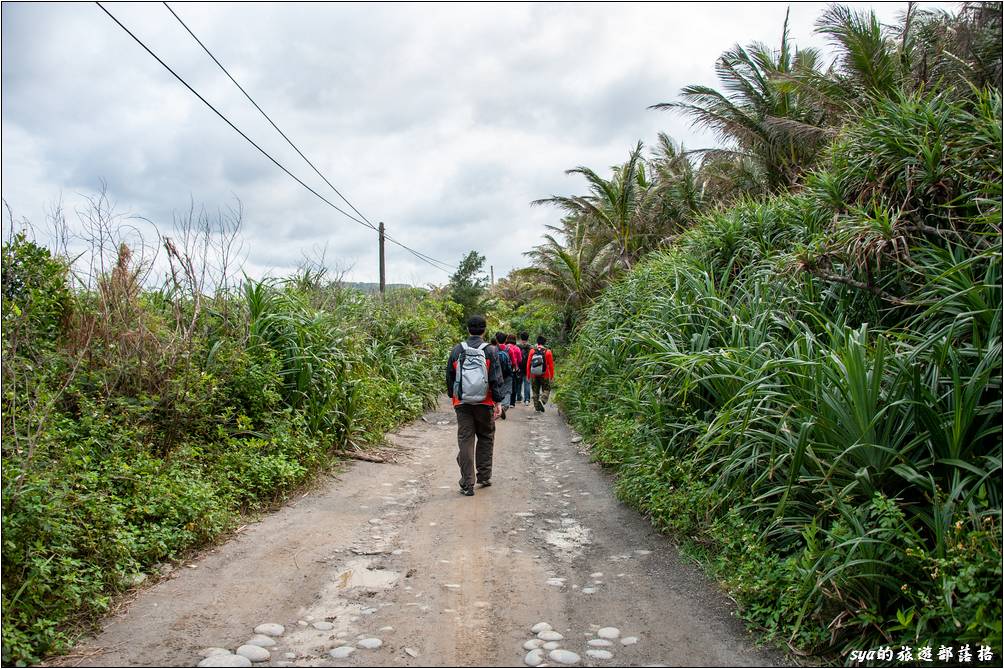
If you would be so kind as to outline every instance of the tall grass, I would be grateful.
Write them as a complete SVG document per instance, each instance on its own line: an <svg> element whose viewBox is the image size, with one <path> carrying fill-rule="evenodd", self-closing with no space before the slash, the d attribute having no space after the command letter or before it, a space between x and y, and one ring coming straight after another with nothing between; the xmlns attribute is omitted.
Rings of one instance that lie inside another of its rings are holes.
<svg viewBox="0 0 1004 669"><path fill-rule="evenodd" d="M70 289L68 260L17 234L3 246L3 664L25 664L64 650L114 599L162 563L171 561L233 529L244 513L260 511L283 499L346 451L383 438L385 432L435 403L442 361L456 339L457 306L416 290L394 291L384 300L346 289L312 269L284 280L245 280L238 290L205 295L197 288L198 265L191 261L162 289L143 289L127 246L120 247L115 269L98 277L93 288Z"/></svg>
<svg viewBox="0 0 1004 669"><path fill-rule="evenodd" d="M892 643L916 646L970 642L1001 648L1001 121L1000 95L988 92L967 103L930 95L884 102L839 135L824 162L799 193L745 203L707 216L670 250L655 255L608 289L591 310L574 348L559 398L579 427L593 438L596 457L619 468L619 493L651 515L655 523L691 537L691 546L736 595L747 617L773 636L807 652L842 652Z"/></svg>

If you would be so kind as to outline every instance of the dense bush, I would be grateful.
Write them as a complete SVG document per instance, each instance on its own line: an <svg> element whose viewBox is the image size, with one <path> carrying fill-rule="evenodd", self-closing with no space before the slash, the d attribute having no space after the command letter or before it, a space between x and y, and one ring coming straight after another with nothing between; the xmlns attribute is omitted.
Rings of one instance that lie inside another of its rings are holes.
<svg viewBox="0 0 1004 669"><path fill-rule="evenodd" d="M595 458L617 468L619 495L651 516L654 523L681 534L739 602L745 615L774 638L806 651L841 653L888 644L918 646L988 644L1001 651L1001 311L1001 98L988 92L968 101L927 94L885 101L841 132L820 167L799 192L740 204L706 216L668 251L655 254L607 289L590 312L566 365L558 398L580 429L592 438Z"/></svg>
<svg viewBox="0 0 1004 669"><path fill-rule="evenodd" d="M134 585L157 564L174 559L234 528L241 514L266 509L327 466L338 453L382 438L383 432L417 416L434 402L440 385L440 364L457 338L458 306L416 290L394 290L383 300L325 281L317 272L304 272L288 281L245 281L239 293L210 296L141 288L127 248L121 248L115 269L99 278L92 290L70 290L66 262L19 234L3 246L3 663L25 664L66 648L78 631L108 607L114 595Z"/></svg>

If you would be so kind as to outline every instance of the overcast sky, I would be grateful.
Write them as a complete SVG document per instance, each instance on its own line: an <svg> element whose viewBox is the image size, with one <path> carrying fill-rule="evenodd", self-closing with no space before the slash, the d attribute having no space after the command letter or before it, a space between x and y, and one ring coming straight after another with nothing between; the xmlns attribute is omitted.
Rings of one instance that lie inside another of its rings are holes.
<svg viewBox="0 0 1004 669"><path fill-rule="evenodd" d="M310 159L371 221L386 221L389 233L407 245L453 264L472 247L485 254L498 277L526 263L522 254L539 241L544 225L560 219L557 210L528 206L532 199L584 191L580 178L563 175L566 169L584 164L600 171L623 160L638 139L651 145L661 130L695 149L712 143L675 114L647 110L648 105L674 100L682 85L714 82L715 57L737 42L778 43L786 4L766 3L407 5L403 4L177 3L173 8ZM359 282L377 280L376 234L333 211L276 168L204 106L93 4L33 4L4 2L2 12L2 194L17 216L43 225L47 208L60 197L71 210L104 181L119 212L146 217L164 231L191 200L213 211L240 198L245 210L244 233L248 272L281 276L326 247L326 262ZM304 181L338 204L336 197L255 110L161 4L114 4L108 8L195 88ZM448 276L389 245L388 282L443 283ZM798 46L823 46L811 28L825 4L798 3L791 5L791 33ZM905 3L867 3L888 23L906 8Z"/></svg>

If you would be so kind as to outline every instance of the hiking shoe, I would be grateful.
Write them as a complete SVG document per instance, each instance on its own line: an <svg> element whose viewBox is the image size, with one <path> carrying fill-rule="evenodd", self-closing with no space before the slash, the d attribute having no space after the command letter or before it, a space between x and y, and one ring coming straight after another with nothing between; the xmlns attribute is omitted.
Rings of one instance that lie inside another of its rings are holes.
<svg viewBox="0 0 1004 669"><path fill-rule="evenodd" d="M478 484L483 488L490 487L492 484L490 480L485 480L483 481L479 481Z"/></svg>
<svg viewBox="0 0 1004 669"><path fill-rule="evenodd" d="M467 487L469 486L462 486L459 491L461 495L466 496L474 496L475 492L473 486Z"/></svg>
<svg viewBox="0 0 1004 669"><path fill-rule="evenodd" d="M505 420L506 418L506 414L507 412L505 407L504 406L501 410L501 419Z"/></svg>

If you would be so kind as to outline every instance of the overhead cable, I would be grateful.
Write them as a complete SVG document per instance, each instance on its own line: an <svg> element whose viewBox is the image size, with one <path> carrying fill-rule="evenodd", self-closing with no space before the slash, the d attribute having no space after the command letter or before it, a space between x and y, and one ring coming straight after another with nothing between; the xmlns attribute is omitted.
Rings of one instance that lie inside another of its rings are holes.
<svg viewBox="0 0 1004 669"><path fill-rule="evenodd" d="M372 227L372 223L330 182L277 125L214 55L170 6L167 2L163 2L164 5L192 37L251 103L283 138L314 171L355 213Z"/></svg>
<svg viewBox="0 0 1004 669"><path fill-rule="evenodd" d="M305 183L280 163L236 126L223 114L200 94L158 56L144 43L99 2L95 2L99 7L118 25L193 94L216 114L236 132L279 168L318 198L353 221L376 230L375 226L357 218L346 212Z"/></svg>
<svg viewBox="0 0 1004 669"><path fill-rule="evenodd" d="M332 190L361 218L372 228L376 229L372 222L341 193L332 183L296 145L288 136L272 119L233 76L165 0L164 5L172 15L242 93L255 108L297 153ZM394 239L385 233L385 239L409 252L417 258L443 271L447 268L456 269L454 266L417 251Z"/></svg>

